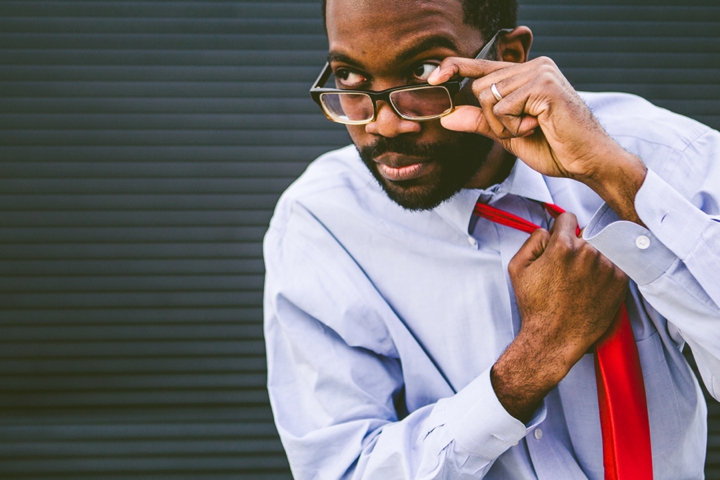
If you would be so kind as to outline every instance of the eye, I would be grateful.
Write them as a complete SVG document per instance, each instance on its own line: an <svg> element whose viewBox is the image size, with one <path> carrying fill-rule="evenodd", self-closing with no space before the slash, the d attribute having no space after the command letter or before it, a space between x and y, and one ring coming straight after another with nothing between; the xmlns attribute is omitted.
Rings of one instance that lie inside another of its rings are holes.
<svg viewBox="0 0 720 480"><path fill-rule="evenodd" d="M438 66L437 64L433 63L422 63L417 66L413 71L413 75L418 79L422 81L427 81L427 79L430 75Z"/></svg>
<svg viewBox="0 0 720 480"><path fill-rule="evenodd" d="M334 73L338 86L349 87L357 87L367 82L367 78L360 74L347 69L338 69Z"/></svg>

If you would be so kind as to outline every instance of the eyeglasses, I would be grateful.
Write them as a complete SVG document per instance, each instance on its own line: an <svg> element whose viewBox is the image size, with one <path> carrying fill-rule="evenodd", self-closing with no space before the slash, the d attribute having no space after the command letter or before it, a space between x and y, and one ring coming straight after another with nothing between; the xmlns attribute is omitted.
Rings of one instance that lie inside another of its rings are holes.
<svg viewBox="0 0 720 480"><path fill-rule="evenodd" d="M398 116L404 119L414 121L425 121L442 117L452 112L455 108L454 97L470 80L470 78L449 81L439 85L430 85L426 83L396 87L377 92L361 90L349 90L323 87L333 73L327 62L310 91L313 100L318 104L329 119L335 122L351 125L362 125L374 122L377 118L377 101L382 100L389 104ZM500 29L484 46L474 59L487 59L496 40L500 34L512 31L512 29Z"/></svg>

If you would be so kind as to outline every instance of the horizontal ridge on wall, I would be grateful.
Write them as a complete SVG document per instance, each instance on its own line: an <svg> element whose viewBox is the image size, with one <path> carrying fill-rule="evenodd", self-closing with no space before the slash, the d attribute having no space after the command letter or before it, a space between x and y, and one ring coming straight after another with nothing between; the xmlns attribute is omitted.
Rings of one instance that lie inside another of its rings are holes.
<svg viewBox="0 0 720 480"><path fill-rule="evenodd" d="M0 478L46 479L289 479L288 465L272 421L265 384L265 353L262 336L263 236L278 197L317 155L351 142L344 128L325 120L307 92L326 60L327 48L318 1L0 1ZM577 89L627 91L715 126L720 126L720 8L715 0L690 0L680 7L675 0L555 0L521 0L520 20L536 33L532 54L552 56ZM712 403L707 478L720 478L720 412Z"/></svg>

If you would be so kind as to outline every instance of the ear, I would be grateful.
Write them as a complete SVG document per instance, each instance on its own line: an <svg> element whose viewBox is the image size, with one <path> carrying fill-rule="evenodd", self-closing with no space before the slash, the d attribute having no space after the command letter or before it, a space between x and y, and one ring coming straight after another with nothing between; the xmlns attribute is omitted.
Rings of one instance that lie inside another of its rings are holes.
<svg viewBox="0 0 720 480"><path fill-rule="evenodd" d="M529 52L532 44L533 36L531 30L525 26L519 26L512 31L502 36L498 44L498 58L504 62L523 63L527 61L529 56Z"/></svg>

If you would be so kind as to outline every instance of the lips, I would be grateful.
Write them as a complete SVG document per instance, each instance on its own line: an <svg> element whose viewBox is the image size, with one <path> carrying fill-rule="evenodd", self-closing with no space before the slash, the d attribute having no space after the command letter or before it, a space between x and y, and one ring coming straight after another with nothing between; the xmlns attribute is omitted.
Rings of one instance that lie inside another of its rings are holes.
<svg viewBox="0 0 720 480"><path fill-rule="evenodd" d="M416 179L425 175L433 168L433 162L419 161L412 162L412 160L420 160L415 158L407 159L402 159L396 155L384 155L375 160L379 173L386 179L394 182L398 182Z"/></svg>

